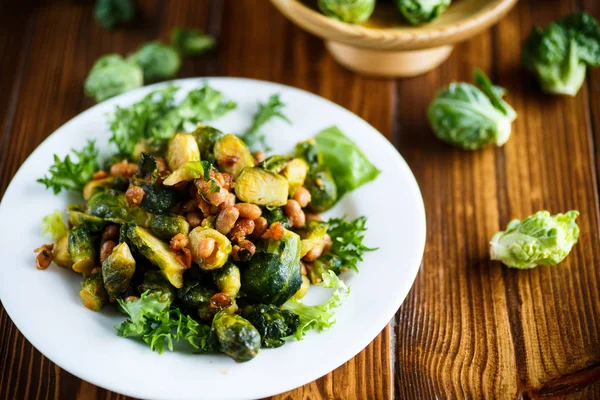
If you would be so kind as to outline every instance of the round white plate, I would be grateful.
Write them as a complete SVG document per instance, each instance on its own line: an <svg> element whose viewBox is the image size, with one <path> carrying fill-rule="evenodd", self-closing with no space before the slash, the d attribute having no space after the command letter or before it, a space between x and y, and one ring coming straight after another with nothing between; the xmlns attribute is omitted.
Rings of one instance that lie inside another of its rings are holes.
<svg viewBox="0 0 600 400"><path fill-rule="evenodd" d="M93 107L65 124L41 144L24 163L9 186L0 205L0 297L5 308L17 327L34 346L56 364L80 378L107 389L127 395L149 399L249 399L269 396L290 390L321 377L349 360L370 343L392 318L406 296L418 271L425 244L425 212L419 188L408 166L390 143L368 123L345 109L311 93L278 84L235 78L181 79L172 83L181 87L179 95L206 82L237 102L239 107L212 125L226 132L242 132L250 123L258 102L264 102L272 93L279 93L292 124L279 120L270 122L264 129L274 153L290 151L296 142L309 138L324 128L335 125L358 144L367 156L382 172L378 179L349 194L325 216L368 216L365 244L380 249L366 254L358 274L346 273L342 276L351 288L350 296L336 312L337 323L329 331L308 334L303 341L286 343L282 348L264 350L251 362L237 363L223 355L202 355L175 353L157 354L142 342L118 337L113 327L125 318L113 311L92 312L83 307L79 295L81 276L54 265L44 271L36 271L34 248L51 240L42 236L40 224L43 217L55 210L65 210L67 204L78 201L77 197L65 194L55 196L35 180L48 172L54 152L62 158L72 148L79 149L90 139L96 139L100 149L109 149L105 114L117 105L126 106L138 100L158 85L132 91ZM311 304L327 298L326 289L314 287L304 301Z"/></svg>

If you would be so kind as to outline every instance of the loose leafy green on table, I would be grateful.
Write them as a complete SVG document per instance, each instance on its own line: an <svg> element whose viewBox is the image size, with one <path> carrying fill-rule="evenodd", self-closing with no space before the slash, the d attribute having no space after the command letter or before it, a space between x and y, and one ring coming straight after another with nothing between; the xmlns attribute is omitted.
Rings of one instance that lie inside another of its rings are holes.
<svg viewBox="0 0 600 400"><path fill-rule="evenodd" d="M600 27L595 19L587 13L577 13L562 18L552 23L545 28L535 27L523 47L522 59L525 67L533 73L537 78L543 91L551 94L576 95L584 81L587 67L600 67Z"/></svg>

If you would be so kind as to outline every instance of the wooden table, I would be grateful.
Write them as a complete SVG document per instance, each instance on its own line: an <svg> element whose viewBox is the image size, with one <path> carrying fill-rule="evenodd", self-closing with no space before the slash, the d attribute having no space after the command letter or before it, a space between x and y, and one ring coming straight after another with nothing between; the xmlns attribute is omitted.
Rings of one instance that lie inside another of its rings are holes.
<svg viewBox="0 0 600 400"><path fill-rule="evenodd" d="M0 197L25 157L51 132L93 104L82 92L82 83L93 62L104 53L129 53L143 42L159 38L166 41L173 26L197 26L219 37L219 50L197 60L185 60L179 76L239 76L279 82L313 92L342 105L371 123L397 147L418 178L426 206L428 235L423 264L412 291L388 327L358 356L319 380L275 398L282 399L494 398L525 399L554 395L580 399L600 397L600 260L598 182L600 127L600 69L591 72L576 98L544 97L520 65L520 46L534 23L545 24L555 18L583 8L600 18L599 0L524 0L493 29L457 46L450 59L436 70L418 78L397 81L360 77L335 64L320 40L294 27L265 0L138 0L144 17L134 26L107 32L91 21L91 2L5 0L0 3ZM509 89L508 100L519 113L511 138L503 148L466 153L447 147L434 138L423 114L436 89L453 80L470 81L475 65L489 72L494 81ZM488 259L488 240L512 218L523 217L542 208L556 213L574 208L580 210L581 239L562 265L525 271L510 270ZM53 364L30 345L0 307L0 399L47 398L59 399L124 398L82 381Z"/></svg>

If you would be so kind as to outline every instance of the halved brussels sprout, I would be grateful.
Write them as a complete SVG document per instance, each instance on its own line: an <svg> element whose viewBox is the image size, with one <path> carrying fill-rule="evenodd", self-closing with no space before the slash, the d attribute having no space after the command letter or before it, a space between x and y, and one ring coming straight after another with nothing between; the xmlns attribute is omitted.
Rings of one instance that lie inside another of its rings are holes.
<svg viewBox="0 0 600 400"><path fill-rule="evenodd" d="M85 307L91 310L98 311L102 309L108 302L108 296L103 284L102 274L99 269L96 271L88 275L82 284L82 287L80 291L80 296Z"/></svg>
<svg viewBox="0 0 600 400"><path fill-rule="evenodd" d="M278 173L283 169L288 161L286 157L278 155L274 155L267 158L259 163L257 167L273 172Z"/></svg>
<svg viewBox="0 0 600 400"><path fill-rule="evenodd" d="M69 235L67 234L60 238L55 244L53 252L53 261L58 265L62 267L68 268L72 268L73 262L70 257L68 249L68 242Z"/></svg>
<svg viewBox="0 0 600 400"><path fill-rule="evenodd" d="M187 269L185 265L181 263L174 253L167 244L154 236L149 232L133 223L127 223L122 226L121 231L121 236L127 240L135 249L149 261L156 266L160 268L164 275L174 287L179 288L183 287L183 272Z"/></svg>
<svg viewBox="0 0 600 400"><path fill-rule="evenodd" d="M215 161L220 170L231 174L235 180L237 177L244 168L254 166L254 159L249 149L241 139L234 135L230 134L226 134L217 141L214 146L214 153Z"/></svg>
<svg viewBox="0 0 600 400"><path fill-rule="evenodd" d="M68 220L71 225L75 227L80 226L86 227L92 232L99 232L103 230L106 224L106 222L102 219L85 213L76 209L69 205L68 210Z"/></svg>
<svg viewBox="0 0 600 400"><path fill-rule="evenodd" d="M322 282L322 277L324 273L327 273L327 271L333 271L336 275L340 273L341 269L344 265L344 261L340 257L336 256L331 253L326 253L320 257L313 263L308 265L308 276L312 284L317 284Z"/></svg>
<svg viewBox="0 0 600 400"><path fill-rule="evenodd" d="M166 186L172 186L185 181L191 181L199 178L204 175L204 169L200 161L192 161L183 165L177 169L162 182Z"/></svg>
<svg viewBox="0 0 600 400"><path fill-rule="evenodd" d="M223 352L239 362L249 361L257 355L260 349L261 341L261 337L258 331L249 321L238 315L234 314L230 314L225 311L221 311L214 317L212 326L215 331L222 350Z"/></svg>
<svg viewBox="0 0 600 400"><path fill-rule="evenodd" d="M178 302L186 314L195 314L204 320L211 320L219 310L218 308L211 307L211 298L216 293L214 290L203 287L198 281L188 279L183 287L178 290L177 291Z"/></svg>
<svg viewBox="0 0 600 400"><path fill-rule="evenodd" d="M195 139L197 143L201 156L201 160L207 160L211 161L213 158L213 151L215 143L225 134L217 129L207 125L199 125L194 132L190 133Z"/></svg>
<svg viewBox="0 0 600 400"><path fill-rule="evenodd" d="M81 227L76 227L70 231L68 238L68 252L70 257L73 262L72 269L77 272L87 276L94 266L96 258L96 252L90 232L87 228L80 226Z"/></svg>
<svg viewBox="0 0 600 400"><path fill-rule="evenodd" d="M139 294L143 294L147 291L151 294L155 294L161 303L168 303L169 306L174 302L176 294L176 290L165 278L161 271L155 270L150 270L144 274L143 281L138 287Z"/></svg>
<svg viewBox="0 0 600 400"><path fill-rule="evenodd" d="M311 211L319 213L327 210L335 204L337 200L337 187L329 169L325 164L311 169L305 181L304 187L311 193L311 201L308 207Z"/></svg>
<svg viewBox="0 0 600 400"><path fill-rule="evenodd" d="M180 193L171 190L160 185L149 183L139 179L133 179L132 182L133 185L141 187L144 191L144 195L140 204L139 207L149 212L157 214L164 214L169 212L181 199Z"/></svg>
<svg viewBox="0 0 600 400"><path fill-rule="evenodd" d="M308 290L310 287L311 283L308 277L303 275L302 278L302 283L300 288L292 297L293 299L298 300L302 299L306 294Z"/></svg>
<svg viewBox="0 0 600 400"><path fill-rule="evenodd" d="M125 295L136 268L136 262L132 255L127 243L123 242L114 247L113 251L104 261L102 265L102 275L105 288L110 298L118 298Z"/></svg>
<svg viewBox="0 0 600 400"><path fill-rule="evenodd" d="M326 222L314 220L310 220L306 222L306 227L298 232L302 239L302 246L301 257L303 257L310 251L315 247L321 244L326 233L327 233L328 225Z"/></svg>
<svg viewBox="0 0 600 400"><path fill-rule="evenodd" d="M299 187L303 186L309 170L309 166L307 162L302 159L298 158L291 159L279 173L288 180L289 184L289 193L292 197L296 191Z"/></svg>
<svg viewBox="0 0 600 400"><path fill-rule="evenodd" d="M173 137L169 143L167 154L167 162L170 169L175 170L190 161L200 161L200 152L194 136L183 133L178 133Z"/></svg>
<svg viewBox="0 0 600 400"><path fill-rule="evenodd" d="M238 177L235 183L235 192L238 198L243 202L266 206L282 206L287 203L289 191L289 185L287 179L276 173L256 167L250 167L243 170Z"/></svg>
<svg viewBox="0 0 600 400"><path fill-rule="evenodd" d="M112 188L116 177L106 177L108 178L93 180L89 181L84 187L82 192L84 200L88 201L96 189L102 188L107 189Z"/></svg>
<svg viewBox="0 0 600 400"><path fill-rule="evenodd" d="M223 267L232 251L231 243L228 238L214 229L200 226L193 229L188 235L190 242L192 257L193 261L197 263L203 270L214 270ZM208 259L203 259L198 252L198 246L201 240L209 238L215 240L216 249Z"/></svg>
<svg viewBox="0 0 600 400"><path fill-rule="evenodd" d="M235 299L239 292L241 285L240 271L238 267L231 262L227 262L222 268L218 269L213 272L213 278L216 285L219 290L223 293L227 294L231 299Z"/></svg>

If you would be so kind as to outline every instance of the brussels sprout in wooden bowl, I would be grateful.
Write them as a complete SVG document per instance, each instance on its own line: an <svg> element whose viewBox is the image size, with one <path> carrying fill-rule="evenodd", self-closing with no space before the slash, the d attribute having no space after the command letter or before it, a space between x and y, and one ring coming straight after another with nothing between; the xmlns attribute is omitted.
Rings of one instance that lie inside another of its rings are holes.
<svg viewBox="0 0 600 400"><path fill-rule="evenodd" d="M271 0L274 5L290 20L307 31L324 39L327 49L339 63L354 71L369 75L393 77L410 77L424 73L438 66L449 57L455 43L465 40L488 28L506 15L518 0L456 0L435 19L430 22L417 26L409 24L396 5L396 0L388 1L378 0L372 14L367 19L360 17L364 22L348 23L326 15L319 10L318 2L314 0Z"/></svg>

